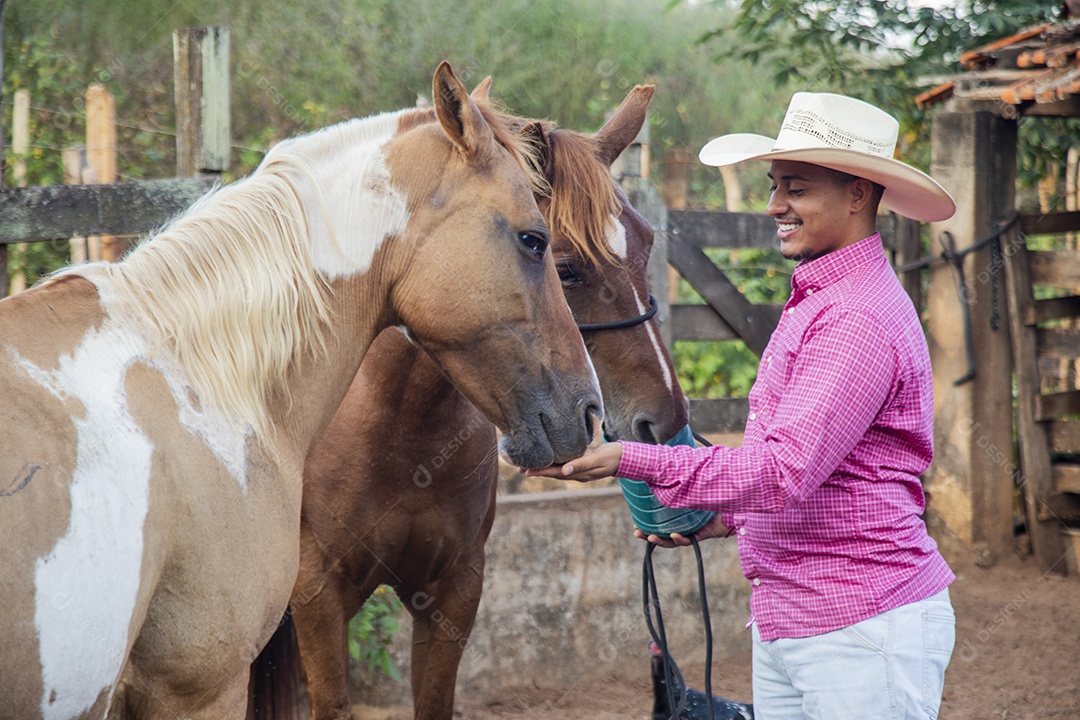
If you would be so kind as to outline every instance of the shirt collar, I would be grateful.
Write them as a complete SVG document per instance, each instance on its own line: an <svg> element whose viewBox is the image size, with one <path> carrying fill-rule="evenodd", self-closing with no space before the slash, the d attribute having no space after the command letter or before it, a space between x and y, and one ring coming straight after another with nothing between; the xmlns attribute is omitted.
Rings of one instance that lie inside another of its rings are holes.
<svg viewBox="0 0 1080 720"><path fill-rule="evenodd" d="M820 257L801 262L794 269L791 281L793 296L805 294L806 290L815 291L835 283L844 278L859 266L884 260L884 251L879 233L875 233L853 244L828 253Z"/></svg>

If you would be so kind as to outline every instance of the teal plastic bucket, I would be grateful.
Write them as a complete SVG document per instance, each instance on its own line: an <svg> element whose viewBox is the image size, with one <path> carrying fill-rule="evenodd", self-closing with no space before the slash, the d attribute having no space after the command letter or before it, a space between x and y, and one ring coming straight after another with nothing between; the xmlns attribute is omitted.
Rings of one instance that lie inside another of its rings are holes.
<svg viewBox="0 0 1080 720"><path fill-rule="evenodd" d="M690 535L705 525L715 516L715 512L682 508L670 508L662 505L645 482L619 478L621 488L636 527L647 533L669 538L671 533ZM687 426L664 444L673 446L678 445L696 446L691 428Z"/></svg>

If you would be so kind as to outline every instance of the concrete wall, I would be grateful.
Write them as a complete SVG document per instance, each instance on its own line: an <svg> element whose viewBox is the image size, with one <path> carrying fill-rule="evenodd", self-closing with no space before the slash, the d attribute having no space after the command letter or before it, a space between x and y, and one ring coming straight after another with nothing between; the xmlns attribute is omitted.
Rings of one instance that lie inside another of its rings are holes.
<svg viewBox="0 0 1080 720"><path fill-rule="evenodd" d="M495 693L502 687L520 685L567 689L583 677L646 675L649 667L646 648L649 638L641 603L642 563L646 544L633 538L630 518L618 487L500 497L495 524L489 542L484 595L458 677L458 696ZM698 598L696 564L692 548L657 551L653 554L671 652L684 664L704 658L703 626ZM722 658L725 647L735 651L749 646L749 633L744 629L750 590L740 571L734 540L714 540L702 544L715 649ZM377 687L364 687L361 671L353 673L356 702L371 704L407 704L410 696L407 684L379 683ZM394 654L407 679L408 621L397 639Z"/></svg>

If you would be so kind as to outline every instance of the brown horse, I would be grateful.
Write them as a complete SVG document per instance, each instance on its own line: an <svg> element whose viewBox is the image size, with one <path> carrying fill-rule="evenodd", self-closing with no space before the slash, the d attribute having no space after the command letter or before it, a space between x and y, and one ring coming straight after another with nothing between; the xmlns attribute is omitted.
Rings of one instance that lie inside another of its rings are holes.
<svg viewBox="0 0 1080 720"><path fill-rule="evenodd" d="M438 361L480 409L509 435L503 448L514 461L538 467L585 450L600 400L596 378L561 293L543 217L536 206L520 140L485 103L472 100L445 63L433 76L435 106L348 122L277 145L250 177L214 191L119 263L76 267L0 304L0 528L6 553L0 568L0 699L2 718L244 717L250 663L278 624L296 577L303 463L340 404L370 343L384 327L401 326Z"/></svg>
<svg viewBox="0 0 1080 720"><path fill-rule="evenodd" d="M494 429L423 353L391 330L377 337L341 407L306 463L301 530L301 566L291 605L314 720L352 718L348 684L347 625L368 596L382 583L393 586L413 617L412 683L415 718L446 720L452 716L456 673L481 598L485 543L494 518L497 471ZM633 89L607 124L593 137L547 126L541 157L551 190L539 203L546 215L566 299L582 326L606 402L606 435L656 443L668 439L687 424L687 405L651 317L646 268L653 240L653 231L610 178L609 165L638 134L653 87ZM289 620L267 650L281 670L289 665L288 652L277 644L289 642ZM280 705L262 715L285 716ZM626 328L604 333L608 324ZM486 95L486 82L474 94Z"/></svg>

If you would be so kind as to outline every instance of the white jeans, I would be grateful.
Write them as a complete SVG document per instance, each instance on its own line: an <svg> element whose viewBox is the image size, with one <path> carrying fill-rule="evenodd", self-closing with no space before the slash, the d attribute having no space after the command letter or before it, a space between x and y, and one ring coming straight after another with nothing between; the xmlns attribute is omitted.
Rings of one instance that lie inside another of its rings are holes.
<svg viewBox="0 0 1080 720"><path fill-rule="evenodd" d="M753 702L756 720L936 720L941 702L943 677L955 643L955 617L947 589L927 599L897 608L838 630L811 637L762 641L755 623L753 627Z"/></svg>

